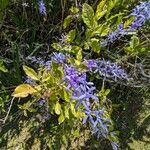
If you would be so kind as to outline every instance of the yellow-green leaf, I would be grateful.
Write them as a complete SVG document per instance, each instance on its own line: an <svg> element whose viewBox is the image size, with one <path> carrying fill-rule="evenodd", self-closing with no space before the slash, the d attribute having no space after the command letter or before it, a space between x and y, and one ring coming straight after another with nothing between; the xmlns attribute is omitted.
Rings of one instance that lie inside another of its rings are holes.
<svg viewBox="0 0 150 150"><path fill-rule="evenodd" d="M35 80L39 80L37 73L31 68L27 66L24 65L23 68L24 72L25 70L26 75L30 77L31 79Z"/></svg>
<svg viewBox="0 0 150 150"><path fill-rule="evenodd" d="M65 118L62 112L58 119L59 124L62 124L60 123L64 122Z"/></svg>
<svg viewBox="0 0 150 150"><path fill-rule="evenodd" d="M124 28L126 28L131 25L131 24L134 20L134 17L133 16L131 17L127 20L126 20L124 24L123 23Z"/></svg>
<svg viewBox="0 0 150 150"><path fill-rule="evenodd" d="M65 118L68 118L69 120L69 107L67 106L65 106L64 110Z"/></svg>
<svg viewBox="0 0 150 150"><path fill-rule="evenodd" d="M62 49L61 45L57 43L54 43L50 45L55 49L59 51Z"/></svg>
<svg viewBox="0 0 150 150"><path fill-rule="evenodd" d="M91 46L94 52L99 53L101 49L100 48L100 43L98 39L94 38L92 38L91 41Z"/></svg>
<svg viewBox="0 0 150 150"><path fill-rule="evenodd" d="M55 113L58 115L60 115L61 111L62 111L61 106L58 101L55 106Z"/></svg>
<svg viewBox="0 0 150 150"><path fill-rule="evenodd" d="M97 5L96 16L97 21L98 20L105 15L106 11L107 11L105 6L106 2L106 0L104 0L100 1L101 2Z"/></svg>
<svg viewBox="0 0 150 150"><path fill-rule="evenodd" d="M0 71L4 72L8 72L8 71L4 65L3 60L0 60Z"/></svg>
<svg viewBox="0 0 150 150"><path fill-rule="evenodd" d="M68 92L66 92L65 88L63 91L63 97L66 102L70 102L70 96Z"/></svg>
<svg viewBox="0 0 150 150"><path fill-rule="evenodd" d="M84 22L87 26L89 28L95 28L97 24L96 19L95 21L94 11L92 7L86 3L84 3L83 6L82 13L82 17Z"/></svg>
<svg viewBox="0 0 150 150"><path fill-rule="evenodd" d="M72 15L68 15L64 20L63 27L64 29L68 27L72 21L73 16Z"/></svg>
<svg viewBox="0 0 150 150"><path fill-rule="evenodd" d="M44 70L42 77L42 82L44 82L48 81L51 77L47 70Z"/></svg>
<svg viewBox="0 0 150 150"><path fill-rule="evenodd" d="M73 41L75 38L76 34L76 30L75 29L70 31L69 32L66 37L66 42L69 43L73 42Z"/></svg>
<svg viewBox="0 0 150 150"><path fill-rule="evenodd" d="M69 10L72 12L70 13L77 14L79 12L79 8L75 7L72 6Z"/></svg>
<svg viewBox="0 0 150 150"><path fill-rule="evenodd" d="M28 84L22 84L18 86L17 86L12 94L12 96L17 97L26 97L30 94L32 94L38 91L36 90Z"/></svg>
<svg viewBox="0 0 150 150"><path fill-rule="evenodd" d="M76 59L81 62L82 60L82 52L83 51L79 50L76 56Z"/></svg>

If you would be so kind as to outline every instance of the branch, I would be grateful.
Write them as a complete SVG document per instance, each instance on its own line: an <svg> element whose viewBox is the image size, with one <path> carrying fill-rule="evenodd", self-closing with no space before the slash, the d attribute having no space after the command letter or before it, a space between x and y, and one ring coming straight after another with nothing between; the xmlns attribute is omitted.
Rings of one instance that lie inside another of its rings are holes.
<svg viewBox="0 0 150 150"><path fill-rule="evenodd" d="M3 124L5 124L5 123L8 118L11 108L13 104L13 102L15 98L14 96L11 100L11 102L7 113L3 121Z"/></svg>

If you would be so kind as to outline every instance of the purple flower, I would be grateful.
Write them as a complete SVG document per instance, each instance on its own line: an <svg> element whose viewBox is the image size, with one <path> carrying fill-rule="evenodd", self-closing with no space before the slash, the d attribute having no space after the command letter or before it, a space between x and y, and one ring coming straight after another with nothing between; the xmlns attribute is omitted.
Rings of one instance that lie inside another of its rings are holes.
<svg viewBox="0 0 150 150"><path fill-rule="evenodd" d="M44 3L43 0L39 1L39 10L42 15L46 15L46 8Z"/></svg>
<svg viewBox="0 0 150 150"><path fill-rule="evenodd" d="M34 55L33 57L28 57L27 59L31 61L32 63L37 64L43 66L44 66L45 63L43 59L39 57L37 59Z"/></svg>
<svg viewBox="0 0 150 150"><path fill-rule="evenodd" d="M26 83L31 85L35 85L37 83L35 81L28 76L27 75L25 82Z"/></svg>
<svg viewBox="0 0 150 150"><path fill-rule="evenodd" d="M135 19L132 23L130 27L132 29L136 29L142 26L146 21L150 19L150 2L141 2L141 4L135 7L130 15L130 16L134 16L135 18Z"/></svg>
<svg viewBox="0 0 150 150"><path fill-rule="evenodd" d="M72 93L72 99L77 101L76 108L77 109L81 104L84 108L84 110L83 110L86 116L83 119L83 124L88 123L90 124L92 131L93 134L97 135L98 138L101 137L108 139L110 134L108 129L111 125L110 120L106 117L104 109L104 107L101 111L100 109L96 110L92 110L93 108L90 102L97 101L97 102L99 106L99 100L95 92L96 88L94 86L93 82L88 82L86 77L86 73L84 71L83 73L78 71L75 67L67 65L65 65L64 70L64 77L63 79L67 86L67 91ZM85 60L85 63L87 66L91 71L95 70L99 68L99 60ZM101 66L101 68L104 68L104 70L106 66L105 63L107 62L103 61L105 62L101 61L103 62Z"/></svg>
<svg viewBox="0 0 150 150"><path fill-rule="evenodd" d="M79 84L84 84L86 81L86 73L82 73L77 71L74 67L66 65L65 68L65 74L64 78L65 82L69 85L68 86L73 88L73 89L77 88Z"/></svg>
<svg viewBox="0 0 150 150"><path fill-rule="evenodd" d="M103 77L106 79L109 78L114 79L116 81L118 79L123 79L128 80L128 77L124 70L121 68L122 67L114 63L109 62L111 61L99 60L86 60L85 63L90 71L94 72L95 73L97 72L98 73ZM92 66L91 64L92 61Z"/></svg>
<svg viewBox="0 0 150 150"><path fill-rule="evenodd" d="M97 61L94 59L90 59L92 60L85 60L85 63L89 70L92 71L93 69L99 67L97 65Z"/></svg>
<svg viewBox="0 0 150 150"><path fill-rule="evenodd" d="M71 98L77 101L77 103L76 107L77 107L84 102L84 101L89 102L90 99L95 100L99 101L98 100L98 99L95 93L95 89L97 88L94 87L92 82L87 82L86 77L86 73L82 73L78 71L73 67L69 66L65 66L65 72L64 81L66 82L67 86L67 91L72 90L73 93Z"/></svg>
<svg viewBox="0 0 150 150"><path fill-rule="evenodd" d="M112 43L116 40L120 39L123 35L128 34L128 32L129 32L134 29L137 29L143 25L146 21L150 19L150 2L141 2L139 6L138 4L132 11L132 13L128 16L131 17L129 16L134 16L135 18L133 22L131 24L128 29L124 29L122 24L119 25L117 29L109 34L107 38L106 38L102 44L103 47L104 45L104 47L108 45L108 43Z"/></svg>
<svg viewBox="0 0 150 150"><path fill-rule="evenodd" d="M112 43L113 42L118 39L119 35L119 34L118 30L113 31L115 32L111 32L108 36L107 40Z"/></svg>
<svg viewBox="0 0 150 150"><path fill-rule="evenodd" d="M45 106L44 105L46 102L46 100L42 99L39 100L39 105L41 106Z"/></svg>
<svg viewBox="0 0 150 150"><path fill-rule="evenodd" d="M54 53L54 54L51 58L52 61L56 63L60 63L60 64L65 62L66 58L64 54L60 53Z"/></svg>

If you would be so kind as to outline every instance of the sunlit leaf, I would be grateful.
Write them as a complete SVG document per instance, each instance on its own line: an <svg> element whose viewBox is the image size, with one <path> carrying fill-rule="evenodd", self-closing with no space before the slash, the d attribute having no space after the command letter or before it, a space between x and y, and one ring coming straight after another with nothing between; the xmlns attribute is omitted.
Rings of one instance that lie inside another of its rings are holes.
<svg viewBox="0 0 150 150"><path fill-rule="evenodd" d="M63 110L61 108L61 106L58 101L55 106L55 112L58 116L61 112Z"/></svg>
<svg viewBox="0 0 150 150"><path fill-rule="evenodd" d="M82 61L82 52L83 51L79 50L76 56L76 58L78 61Z"/></svg>
<svg viewBox="0 0 150 150"><path fill-rule="evenodd" d="M87 26L89 28L95 28L97 24L96 19L95 21L94 11L92 7L86 3L84 3L83 6L82 13L82 17L84 22Z"/></svg>
<svg viewBox="0 0 150 150"><path fill-rule="evenodd" d="M75 7L72 6L70 9L71 13L76 14L79 12L79 8Z"/></svg>
<svg viewBox="0 0 150 150"><path fill-rule="evenodd" d="M65 106L64 110L65 118L68 118L69 120L69 107L67 106Z"/></svg>
<svg viewBox="0 0 150 150"><path fill-rule="evenodd" d="M139 45L140 41L139 43L139 38L136 36L132 36L130 43L130 47L133 48L134 48Z"/></svg>
<svg viewBox="0 0 150 150"><path fill-rule="evenodd" d="M62 112L58 119L59 124L62 124L60 123L64 122L65 118Z"/></svg>
<svg viewBox="0 0 150 150"><path fill-rule="evenodd" d="M67 34L66 39L67 44L68 43L72 43L75 38L76 34L76 30L74 30L76 29L72 30Z"/></svg>
<svg viewBox="0 0 150 150"><path fill-rule="evenodd" d="M69 26L72 21L73 17L72 15L68 15L64 20L63 25L64 30L65 29Z"/></svg>
<svg viewBox="0 0 150 150"><path fill-rule="evenodd" d="M105 9L104 7L106 3L106 0L104 0L100 1L100 2L97 6L96 15L95 13L96 17L97 21L98 20L105 15L106 11L107 11L105 6Z"/></svg>
<svg viewBox="0 0 150 150"><path fill-rule="evenodd" d="M126 28L131 25L131 24L134 20L134 17L133 16L131 17L127 20L126 20L124 24L123 23L124 28Z"/></svg>
<svg viewBox="0 0 150 150"><path fill-rule="evenodd" d="M58 44L58 43L54 43L50 45L55 49L59 51L62 49L61 45Z"/></svg>
<svg viewBox="0 0 150 150"><path fill-rule="evenodd" d="M70 96L68 92L64 89L63 92L63 97L65 101L70 102Z"/></svg>
<svg viewBox="0 0 150 150"><path fill-rule="evenodd" d="M91 41L91 46L94 52L99 53L101 49L100 48L100 43L98 39L94 38L92 38Z"/></svg>
<svg viewBox="0 0 150 150"><path fill-rule="evenodd" d="M36 93L38 91L36 90L28 84L22 84L18 86L17 86L12 94L13 97L26 97L30 94Z"/></svg>
<svg viewBox="0 0 150 150"><path fill-rule="evenodd" d="M31 68L27 66L24 65L23 68L24 72L25 70L26 75L30 77L31 79L35 80L39 80L37 73Z"/></svg>

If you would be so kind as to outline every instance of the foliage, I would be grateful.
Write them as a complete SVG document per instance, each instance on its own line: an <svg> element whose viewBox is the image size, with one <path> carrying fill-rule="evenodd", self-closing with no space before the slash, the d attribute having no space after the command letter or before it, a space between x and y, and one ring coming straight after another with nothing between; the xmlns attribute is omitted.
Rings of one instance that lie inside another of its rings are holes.
<svg viewBox="0 0 150 150"><path fill-rule="evenodd" d="M150 60L149 56L150 52L149 41L149 16L150 5L149 1L141 2L134 0L98 0L81 1L51 0L29 0L28 2L1 0L0 5L0 38L1 42L0 71L0 132L0 148L9 149L12 147L16 149L111 149L115 150L119 149L137 149L137 141L149 140L148 130L149 116L147 112L149 105L150 94L149 84L150 74L149 70ZM143 146L142 149L148 149L149 146Z"/></svg>

